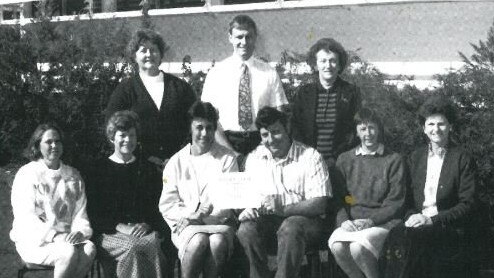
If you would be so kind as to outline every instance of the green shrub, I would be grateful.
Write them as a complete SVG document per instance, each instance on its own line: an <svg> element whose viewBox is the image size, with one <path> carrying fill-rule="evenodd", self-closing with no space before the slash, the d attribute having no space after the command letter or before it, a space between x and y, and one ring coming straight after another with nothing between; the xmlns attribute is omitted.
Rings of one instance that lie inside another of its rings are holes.
<svg viewBox="0 0 494 278"><path fill-rule="evenodd" d="M102 130L104 118L102 113L114 88L130 69L130 65L125 61L125 46L131 35L125 20L100 21L94 20L57 23L41 18L37 23L24 26L0 26L0 125L0 153L10 152L17 159L36 125L50 120L58 123L65 132L67 143L66 160L82 165L109 151ZM494 111L494 31L492 27L486 40L472 45L476 53L469 58L461 54L467 64L461 70L437 77L442 86L434 91L424 91L408 86L400 90L395 86L386 83L387 77L353 53L350 62L360 66L345 70L344 78L356 84L361 90L364 102L379 111L386 127L387 146L406 155L423 140L422 131L416 120L416 111L425 98L432 94L443 94L453 99L461 113L461 121L455 129L455 139L468 149L477 162L479 179L482 187L486 188L484 199L492 204L492 188L494 157ZM297 68L304 59L304 55L284 52L277 69L290 102L293 98L298 86L311 80L311 74L300 74ZM191 73L184 59L183 76L200 96L205 76L203 72ZM142 26L153 27L149 17L143 17ZM44 70L38 65L47 65Z"/></svg>
<svg viewBox="0 0 494 278"><path fill-rule="evenodd" d="M21 28L17 26L0 26L0 33L0 101L3 105L0 109L0 142L2 147L8 150L18 158L31 133L40 122L54 121L65 131L66 147L64 159L76 164L81 164L90 160L107 151L107 145L101 131L104 124L103 111L110 95L120 80L129 71L129 65L124 59L124 50L130 34L124 21L99 21L95 20L66 22L62 24L43 19L35 24L29 24ZM100 37L105 33L105 38Z"/></svg>

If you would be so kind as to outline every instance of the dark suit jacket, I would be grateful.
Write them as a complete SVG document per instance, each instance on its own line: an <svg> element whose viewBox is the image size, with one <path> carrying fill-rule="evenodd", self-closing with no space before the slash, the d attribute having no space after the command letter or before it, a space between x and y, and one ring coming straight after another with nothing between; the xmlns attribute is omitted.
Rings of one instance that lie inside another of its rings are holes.
<svg viewBox="0 0 494 278"><path fill-rule="evenodd" d="M352 148L351 140L354 129L353 118L357 111L360 109L361 101L359 89L354 85L349 83L338 77L331 89L335 91L337 95L336 100L336 121L333 148L334 158L336 159L339 154ZM317 137L316 118L317 96L319 91L327 91L322 86L318 80L311 83L301 86L294 99L293 107L292 128L292 135L294 139L315 148Z"/></svg>
<svg viewBox="0 0 494 278"><path fill-rule="evenodd" d="M441 170L436 198L438 213L436 216L432 217L433 225L456 227L467 227L470 223L471 218L476 202L476 183L475 178L474 163L467 153L458 147L453 146L448 148L444 160ZM424 189L425 185L427 168L428 146L423 146L413 152L409 157L408 161L411 181L408 192L408 200L409 208L407 217L412 214L421 212L424 199Z"/></svg>
<svg viewBox="0 0 494 278"><path fill-rule="evenodd" d="M191 87L184 81L172 75L163 72L164 76L164 94L160 110L158 110L151 97L147 91L141 79L137 73L128 78L123 80L117 87L111 96L105 112L108 119L115 112L121 110L131 110L135 112L139 115L141 129L138 138L142 145L142 149L144 157L155 156L162 159L170 157L178 151L187 139L190 129L187 118L187 111L196 99L196 97Z"/></svg>

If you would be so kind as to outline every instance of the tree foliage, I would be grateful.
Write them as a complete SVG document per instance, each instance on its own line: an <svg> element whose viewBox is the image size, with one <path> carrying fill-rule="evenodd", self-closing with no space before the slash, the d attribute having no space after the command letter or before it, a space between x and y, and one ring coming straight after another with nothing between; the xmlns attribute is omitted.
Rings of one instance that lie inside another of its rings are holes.
<svg viewBox="0 0 494 278"><path fill-rule="evenodd" d="M109 96L122 77L128 72L129 66L124 59L124 50L130 34L129 30L125 27L125 21L99 21L95 20L66 22L62 24L41 17L35 24L29 24L23 27L17 26L0 26L0 104L0 141L2 149L12 152L14 157L20 157L20 153L34 128L40 123L50 121L56 122L64 130L67 149L64 160L85 161L103 151L106 146L104 136L99 136L104 119L102 112Z"/></svg>

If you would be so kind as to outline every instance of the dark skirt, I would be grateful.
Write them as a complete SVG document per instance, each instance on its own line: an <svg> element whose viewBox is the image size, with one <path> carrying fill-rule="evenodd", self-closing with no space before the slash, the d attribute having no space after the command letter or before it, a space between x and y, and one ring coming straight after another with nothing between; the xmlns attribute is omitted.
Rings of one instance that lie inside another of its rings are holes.
<svg viewBox="0 0 494 278"><path fill-rule="evenodd" d="M391 230L384 244L383 250L379 259L379 264L381 277L387 278L463 278L478 277L478 270L474 253L475 246L474 239L467 234L464 229L451 227L431 226L415 228L407 228L403 225L399 225Z"/></svg>

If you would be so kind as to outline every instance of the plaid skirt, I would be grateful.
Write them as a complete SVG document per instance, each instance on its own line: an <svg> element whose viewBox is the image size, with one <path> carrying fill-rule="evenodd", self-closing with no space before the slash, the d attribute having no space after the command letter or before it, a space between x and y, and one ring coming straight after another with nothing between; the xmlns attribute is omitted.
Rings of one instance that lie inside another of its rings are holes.
<svg viewBox="0 0 494 278"><path fill-rule="evenodd" d="M97 246L100 260L103 266L105 277L117 277L122 278L127 277L131 278L136 277L163 277L165 271L164 269L166 265L165 257L160 248L161 242L156 231L140 238L118 232L112 234L101 234L95 236L95 242Z"/></svg>

